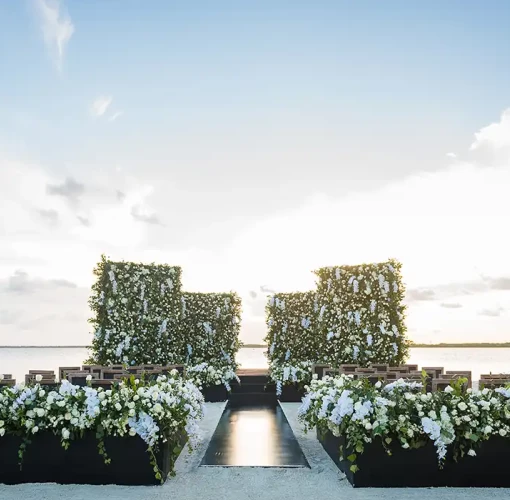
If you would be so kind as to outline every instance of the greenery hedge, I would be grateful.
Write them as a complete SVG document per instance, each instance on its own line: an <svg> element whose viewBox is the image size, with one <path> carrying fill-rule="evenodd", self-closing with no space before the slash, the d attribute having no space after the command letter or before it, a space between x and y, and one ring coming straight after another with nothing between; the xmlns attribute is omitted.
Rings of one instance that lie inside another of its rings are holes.
<svg viewBox="0 0 510 500"><path fill-rule="evenodd" d="M241 322L241 298L235 293L191 293L185 292L182 296L182 318L180 322L181 338L187 342L184 348L184 357L186 364L195 365L206 362L220 365L235 366L235 357L240 347L239 335Z"/></svg>
<svg viewBox="0 0 510 500"><path fill-rule="evenodd" d="M130 262L111 262L102 255L101 260L94 270L96 281L92 287L92 293L89 303L94 315L89 321L93 326L95 334L92 343L92 362L103 365L118 364L138 365L143 364L171 364L180 362L179 351L174 346L180 345L177 330L181 314L181 268L176 266L148 264L137 264Z"/></svg>
<svg viewBox="0 0 510 500"><path fill-rule="evenodd" d="M147 364L184 364L204 373L197 376L197 382L207 382L210 378L224 382L234 377L235 356L240 347L239 335L241 320L241 300L236 293L188 293L181 290L181 268L174 266L109 261L103 256L94 271L97 279L92 288L92 295L89 302L94 315L90 322L94 328L91 362L103 365L116 364L134 365Z"/></svg>
<svg viewBox="0 0 510 500"><path fill-rule="evenodd" d="M404 362L408 354L408 344L406 338L404 295L405 290L401 277L401 264L393 259L383 263L328 267L315 270L317 290L300 293L280 293L270 297L266 308L268 356L271 371L280 372L282 366L297 367L304 363L323 362L336 366L346 363L358 364L365 366L375 362L385 362L396 365Z"/></svg>

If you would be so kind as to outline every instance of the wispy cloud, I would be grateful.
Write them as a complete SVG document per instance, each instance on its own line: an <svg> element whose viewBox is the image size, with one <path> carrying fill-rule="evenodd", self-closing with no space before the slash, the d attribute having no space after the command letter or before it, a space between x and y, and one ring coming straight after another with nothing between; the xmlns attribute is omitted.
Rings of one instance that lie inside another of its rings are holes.
<svg viewBox="0 0 510 500"><path fill-rule="evenodd" d="M70 17L61 0L34 0L33 3L35 12L38 18L40 26L46 46L58 70L62 70L65 48L72 36L75 30L74 25Z"/></svg>
<svg viewBox="0 0 510 500"><path fill-rule="evenodd" d="M47 184L46 189L47 194L51 196L59 196L63 197L67 199L71 202L78 202L80 197L84 194L85 190L84 184L78 182L71 177L67 177L63 183L59 184Z"/></svg>
<svg viewBox="0 0 510 500"><path fill-rule="evenodd" d="M477 313L481 316L494 317L499 317L504 311L504 309L500 307L492 309L485 309L482 310Z"/></svg>
<svg viewBox="0 0 510 500"><path fill-rule="evenodd" d="M108 119L108 121L112 122L114 121L122 115L123 115L123 112L121 111L120 111L113 113Z"/></svg>
<svg viewBox="0 0 510 500"><path fill-rule="evenodd" d="M91 106L91 114L96 117L99 117L104 115L110 105L112 101L112 97L108 96L100 96L94 100Z"/></svg>
<svg viewBox="0 0 510 500"><path fill-rule="evenodd" d="M446 154L447 157L452 159L456 159L457 157L456 153L450 152Z"/></svg>
<svg viewBox="0 0 510 500"><path fill-rule="evenodd" d="M145 223L150 224L159 225L163 225L159 218L157 214L148 212L139 206L134 206L131 210L131 215L136 221Z"/></svg>

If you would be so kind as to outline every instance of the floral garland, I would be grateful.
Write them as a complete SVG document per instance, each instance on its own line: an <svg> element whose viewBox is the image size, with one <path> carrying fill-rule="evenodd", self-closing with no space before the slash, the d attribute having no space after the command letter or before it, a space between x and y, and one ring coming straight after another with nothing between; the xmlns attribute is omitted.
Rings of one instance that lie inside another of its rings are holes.
<svg viewBox="0 0 510 500"><path fill-rule="evenodd" d="M295 383L303 385L307 384L311 381L312 375L312 363L304 361L302 362L298 362L294 365L290 363L280 363L274 362L269 364L269 376L276 384L276 392L278 397L282 394L283 386Z"/></svg>
<svg viewBox="0 0 510 500"><path fill-rule="evenodd" d="M325 377L321 380L313 379L299 411L299 417L307 430L317 427L321 431L329 430L336 436L345 435L347 447L354 452L346 458L352 463L351 468L353 472L359 470L356 464L357 454L363 453L366 444L379 439L390 455L392 446L400 445L403 449L423 447L427 441L432 441L437 451L438 461L441 466L450 450L454 459L467 455L475 457L477 445L493 436L510 437L510 389L482 390L483 391L462 390L462 381L457 381L443 392L424 392L422 383L399 380L384 387L379 381L374 387L365 380L354 380L351 376L341 375L336 377Z"/></svg>
<svg viewBox="0 0 510 500"><path fill-rule="evenodd" d="M199 389L191 382L181 378L175 370L168 376L159 376L156 381L147 383L134 377L120 382L109 389L76 386L65 380L57 388L53 389L39 385L40 378L32 385L18 384L13 387L1 387L0 392L0 435L18 435L24 439L19 452L21 460L32 435L43 432L50 432L59 436L63 447L68 448L70 440L80 438L86 430L95 431L99 437L98 450L108 464L109 460L104 444L104 436L138 436L145 441L158 479L162 479L154 454L160 444L169 441L176 444L184 432L192 439L197 435L199 420L203 417L204 401ZM172 467L180 451L179 447L171 446Z"/></svg>

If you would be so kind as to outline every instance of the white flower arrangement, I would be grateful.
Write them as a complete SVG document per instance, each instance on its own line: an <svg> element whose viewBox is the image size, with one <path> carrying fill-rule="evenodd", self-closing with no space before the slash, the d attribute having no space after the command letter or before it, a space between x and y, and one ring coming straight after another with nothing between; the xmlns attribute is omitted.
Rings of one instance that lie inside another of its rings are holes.
<svg viewBox="0 0 510 500"><path fill-rule="evenodd" d="M274 362L269 365L269 376L276 384L276 390L277 396L281 396L284 385L296 383L303 385L307 384L311 381L312 375L312 363L304 361L295 364L287 363L278 363Z"/></svg>
<svg viewBox="0 0 510 500"><path fill-rule="evenodd" d="M205 362L192 366L186 368L186 377L199 387L213 386L218 385L224 385L229 393L231 389L230 384L232 380L237 380L238 384L240 382L239 378L236 374L235 370L235 366L227 365L220 367L214 366Z"/></svg>
<svg viewBox="0 0 510 500"><path fill-rule="evenodd" d="M425 393L422 384L414 382L409 383L402 379L385 386L379 382L373 386L362 380L354 380L352 376L342 375L336 377L325 377L321 380L313 379L299 411L299 417L307 430L316 427L320 430L329 430L336 436L345 435L347 448L355 451L348 458L352 463L351 470L356 472L355 454L362 453L367 444L379 439L390 455L392 446L400 446L405 449L422 447L428 440L434 442L440 467L450 451L455 460L465 455L476 456L476 446L493 436L510 437L510 389L503 389L475 391L462 391L462 381L454 382L448 391Z"/></svg>
<svg viewBox="0 0 510 500"><path fill-rule="evenodd" d="M175 372L168 376L159 376L156 381L145 383L132 377L108 389L76 386L65 380L55 389L46 388L38 383L32 385L18 384L13 387L3 387L0 391L0 435L13 434L23 436L23 450L28 443L31 435L42 432L50 432L61 437L62 446L67 448L71 439L77 439L87 430L95 431L99 437L99 452L109 461L104 445L104 436L139 436L147 443L152 463L155 467L156 477L161 478L155 459L154 453L160 444L168 441L173 442L172 452L183 433L187 434L191 442L197 434L199 420L203 417L204 401L199 389L190 381L183 379ZM178 457L172 456L172 463Z"/></svg>

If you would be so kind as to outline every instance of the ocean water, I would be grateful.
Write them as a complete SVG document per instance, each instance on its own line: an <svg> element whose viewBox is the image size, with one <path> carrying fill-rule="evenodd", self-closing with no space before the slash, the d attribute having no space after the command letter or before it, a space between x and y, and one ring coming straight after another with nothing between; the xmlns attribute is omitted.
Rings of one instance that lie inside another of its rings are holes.
<svg viewBox="0 0 510 500"><path fill-rule="evenodd" d="M409 362L423 366L442 366L449 370L471 370L473 374L473 381L478 381L480 374L495 373L510 373L510 348L413 348L411 350ZM0 374L11 374L18 380L24 380L24 376L30 369L53 370L57 373L60 366L80 366L89 355L86 348L5 348L0 348ZM243 368L260 368L267 367L267 360L264 354L265 349L257 348L247 348L240 351L237 359Z"/></svg>

